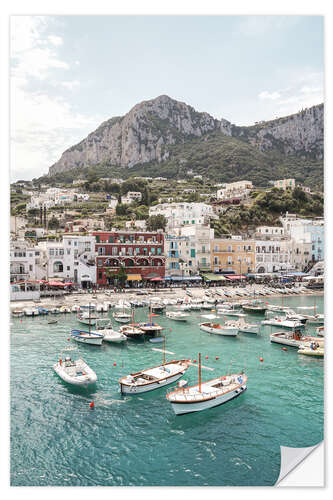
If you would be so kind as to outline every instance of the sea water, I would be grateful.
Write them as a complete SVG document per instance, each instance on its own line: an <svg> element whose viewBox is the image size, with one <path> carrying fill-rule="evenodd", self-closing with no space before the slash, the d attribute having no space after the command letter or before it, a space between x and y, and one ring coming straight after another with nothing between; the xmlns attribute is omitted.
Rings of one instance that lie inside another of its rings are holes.
<svg viewBox="0 0 333 500"><path fill-rule="evenodd" d="M206 411L176 417L166 397L166 387L145 394L121 396L117 379L127 374L161 364L164 354L153 349L162 348L162 344L129 340L123 344L103 343L101 347L68 342L71 327L81 327L74 314L51 316L59 322L49 326L47 317L11 318L11 485L91 486L95 485L114 486L196 486L273 485L280 474L280 446L299 447L313 446L323 439L323 395L324 379L323 360L300 355L290 346L285 352L280 345L270 343L269 334L277 330L269 326L261 327L260 334L240 334L235 338L223 337L201 331L198 325L210 311L192 311L187 323L171 321L162 314L154 319L165 328L166 350L176 354L166 354L167 360L185 358L197 359L201 351L202 364L214 370L202 370L202 378L207 380L244 369L248 377L248 390L235 400ZM58 359L62 349L72 343L77 346L83 358L99 377L92 389L73 388L63 382L54 372L52 366ZM323 296L292 296L283 298L284 305L292 307L316 305L316 313L323 313ZM183 378L193 385L198 382L198 367L190 366ZM147 308L135 309L135 321L147 320ZM248 315L247 320L259 322L264 319L263 315ZM281 305L281 298L268 298L269 303ZM313 310L302 310L306 314L313 314ZM92 410L89 405L92 400L96 404ZM314 327L305 330L312 334Z"/></svg>

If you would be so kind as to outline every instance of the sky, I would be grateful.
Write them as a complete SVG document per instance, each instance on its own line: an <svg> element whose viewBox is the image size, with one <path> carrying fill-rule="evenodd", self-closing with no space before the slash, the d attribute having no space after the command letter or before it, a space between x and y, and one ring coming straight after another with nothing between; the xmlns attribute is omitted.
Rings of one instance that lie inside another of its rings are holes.
<svg viewBox="0 0 333 500"><path fill-rule="evenodd" d="M197 111L205 111L219 119L224 118L237 125L250 125L259 120L267 120L297 112L304 108L324 101L324 19L320 16L25 16L11 16L10 77L11 180L25 179L29 180L47 173L50 166L57 161L66 149L80 141L107 119L125 114L137 103L164 94L193 106Z"/></svg>

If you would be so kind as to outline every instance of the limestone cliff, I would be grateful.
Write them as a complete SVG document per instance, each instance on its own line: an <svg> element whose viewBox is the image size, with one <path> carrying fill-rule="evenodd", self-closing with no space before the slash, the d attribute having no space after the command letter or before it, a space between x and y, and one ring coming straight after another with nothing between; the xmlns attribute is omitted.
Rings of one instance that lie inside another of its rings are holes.
<svg viewBox="0 0 333 500"><path fill-rule="evenodd" d="M103 163L127 167L150 162L161 162L169 158L168 146L185 142L194 137L200 137L215 131L220 131L225 136L236 137L253 145L263 151L271 149L277 149L284 154L310 155L315 158L322 158L323 152L323 105L319 105L290 116L267 122L262 122L250 127L240 127L233 125L225 119L218 120L206 113L197 112L190 106L164 95L152 100L142 102L133 107L124 117L115 117L102 123L97 129L77 145L73 146L63 153L59 161L49 168L49 175L82 166L91 166Z"/></svg>

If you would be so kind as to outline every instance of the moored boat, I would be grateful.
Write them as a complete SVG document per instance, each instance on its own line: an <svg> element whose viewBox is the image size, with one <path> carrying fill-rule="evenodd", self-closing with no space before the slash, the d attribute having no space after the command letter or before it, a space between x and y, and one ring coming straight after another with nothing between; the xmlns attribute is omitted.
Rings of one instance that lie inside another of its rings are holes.
<svg viewBox="0 0 333 500"><path fill-rule="evenodd" d="M224 336L237 336L238 332L238 330L237 326L233 325L223 325L216 323L208 322L204 322L206 323L200 323L200 329L209 333L211 333Z"/></svg>
<svg viewBox="0 0 333 500"><path fill-rule="evenodd" d="M86 386L95 383L97 379L97 375L79 355L77 348L73 347L69 347L62 350L59 361L52 366L54 370L62 380L72 385L79 386Z"/></svg>
<svg viewBox="0 0 333 500"><path fill-rule="evenodd" d="M304 336L298 329L294 331L285 331L273 333L270 336L270 340L272 343L276 343L290 346L291 347L295 347L299 348L302 344L312 342L312 341L321 343L324 340L317 337L308 336Z"/></svg>
<svg viewBox="0 0 333 500"><path fill-rule="evenodd" d="M189 315L181 311L167 311L166 313L166 317L168 317L170 319L177 321L181 321L183 322L188 320Z"/></svg>
<svg viewBox="0 0 333 500"><path fill-rule="evenodd" d="M106 318L105 319L101 318L96 321L96 326L92 333L102 333L104 337L103 336L103 341L108 342L118 343L123 342L127 340L127 337L121 332L117 331L112 328L112 325L110 320Z"/></svg>
<svg viewBox="0 0 333 500"><path fill-rule="evenodd" d="M77 319L80 323L90 325L95 325L98 318L95 314L91 314L90 312L79 312L77 315Z"/></svg>
<svg viewBox="0 0 333 500"><path fill-rule="evenodd" d="M104 338L104 335L101 333L72 329L71 332L71 337L76 341L82 343L94 345L101 345Z"/></svg>
<svg viewBox="0 0 333 500"><path fill-rule="evenodd" d="M264 314L267 309L267 305L262 301L258 300L255 300L242 305L243 310L248 313L251 313Z"/></svg>
<svg viewBox="0 0 333 500"><path fill-rule="evenodd" d="M324 344L313 341L312 342L305 344L301 344L298 350L298 353L301 354L314 357L324 357Z"/></svg>
<svg viewBox="0 0 333 500"><path fill-rule="evenodd" d="M201 354L199 354L199 384L188 387L186 386L174 388L167 393L166 398L171 404L175 414L178 415L205 410L225 403L237 397L246 391L247 387L247 377L243 372L219 377L201 383Z"/></svg>
<svg viewBox="0 0 333 500"><path fill-rule="evenodd" d="M268 325L276 327L285 328L295 329L296 328L304 328L304 324L298 320L290 319L284 319L280 317L275 317L275 318L264 320L260 323L263 325Z"/></svg>
<svg viewBox="0 0 333 500"><path fill-rule="evenodd" d="M138 394L154 390L172 383L178 380L186 371L189 365L190 360L183 359L179 360L173 360L152 368L145 369L135 373L132 373L119 379L120 388L121 394Z"/></svg>
<svg viewBox="0 0 333 500"><path fill-rule="evenodd" d="M120 332L128 338L135 339L142 338L144 335L143 329L139 328L137 324L127 324L129 325L124 325L119 328Z"/></svg>
<svg viewBox="0 0 333 500"><path fill-rule="evenodd" d="M13 317L23 317L25 313L24 314L24 310L18 309L14 309L11 313Z"/></svg>

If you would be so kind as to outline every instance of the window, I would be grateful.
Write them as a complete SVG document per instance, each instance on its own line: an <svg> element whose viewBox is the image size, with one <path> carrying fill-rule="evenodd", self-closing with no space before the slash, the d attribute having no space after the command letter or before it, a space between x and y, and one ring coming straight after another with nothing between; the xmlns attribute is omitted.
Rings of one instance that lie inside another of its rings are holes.
<svg viewBox="0 0 333 500"><path fill-rule="evenodd" d="M52 256L54 256L54 249L50 249L49 251L49 255Z"/></svg>
<svg viewBox="0 0 333 500"><path fill-rule="evenodd" d="M191 257L195 257L196 254L195 249L191 248L191 251L190 255Z"/></svg>
<svg viewBox="0 0 333 500"><path fill-rule="evenodd" d="M59 249L59 255L64 255L64 250L63 249Z"/></svg>
<svg viewBox="0 0 333 500"><path fill-rule="evenodd" d="M67 255L70 255L71 253L71 249L67 249Z"/></svg>
<svg viewBox="0 0 333 500"><path fill-rule="evenodd" d="M102 280L103 275L102 272L99 272L98 275L98 279L101 280Z"/></svg>
<svg viewBox="0 0 333 500"><path fill-rule="evenodd" d="M33 266L31 265L29 265L29 271L32 271L33 270Z"/></svg>
<svg viewBox="0 0 333 500"><path fill-rule="evenodd" d="M67 271L70 271L70 266L67 266Z"/></svg>
<svg viewBox="0 0 333 500"><path fill-rule="evenodd" d="M55 263L54 261L53 268L53 272L58 273L59 271L59 273L63 272L63 263L60 261L56 261Z"/></svg>
<svg viewBox="0 0 333 500"><path fill-rule="evenodd" d="M230 252L232 251L232 247L230 245L227 247L227 251Z"/></svg>

